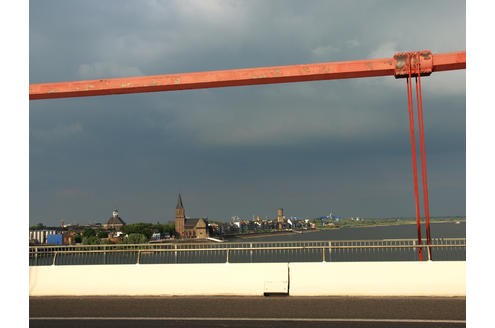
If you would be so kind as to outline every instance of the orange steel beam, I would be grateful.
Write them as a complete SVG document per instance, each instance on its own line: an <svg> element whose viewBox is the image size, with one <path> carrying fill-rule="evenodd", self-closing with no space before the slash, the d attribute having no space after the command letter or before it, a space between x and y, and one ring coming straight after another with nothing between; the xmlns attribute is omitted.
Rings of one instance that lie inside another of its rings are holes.
<svg viewBox="0 0 495 328"><path fill-rule="evenodd" d="M152 76L132 77L51 83L31 84L29 88L29 100L108 95L166 91L224 87L311 81L395 75L398 65L397 55L392 58L320 63L296 65L253 68L159 75ZM432 54L428 51L423 51L421 55L428 59L428 65L431 66L431 71L440 71L466 69L466 51L448 53Z"/></svg>

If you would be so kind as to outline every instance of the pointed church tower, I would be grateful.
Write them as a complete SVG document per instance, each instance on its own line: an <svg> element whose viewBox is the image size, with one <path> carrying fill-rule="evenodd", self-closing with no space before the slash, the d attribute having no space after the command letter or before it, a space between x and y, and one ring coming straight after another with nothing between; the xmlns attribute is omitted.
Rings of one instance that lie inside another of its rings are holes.
<svg viewBox="0 0 495 328"><path fill-rule="evenodd" d="M175 230L178 236L182 236L184 232L185 215L185 211L183 205L180 193L179 192L176 208L176 209Z"/></svg>

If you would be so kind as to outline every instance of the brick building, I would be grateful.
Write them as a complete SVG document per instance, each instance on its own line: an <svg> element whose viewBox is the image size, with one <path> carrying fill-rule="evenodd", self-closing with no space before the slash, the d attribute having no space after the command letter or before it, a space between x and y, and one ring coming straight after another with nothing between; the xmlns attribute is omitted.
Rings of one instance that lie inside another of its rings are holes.
<svg viewBox="0 0 495 328"><path fill-rule="evenodd" d="M179 238L201 238L203 239L208 237L208 220L204 218L185 218L185 211L182 200L181 196L179 193L176 207L175 230Z"/></svg>

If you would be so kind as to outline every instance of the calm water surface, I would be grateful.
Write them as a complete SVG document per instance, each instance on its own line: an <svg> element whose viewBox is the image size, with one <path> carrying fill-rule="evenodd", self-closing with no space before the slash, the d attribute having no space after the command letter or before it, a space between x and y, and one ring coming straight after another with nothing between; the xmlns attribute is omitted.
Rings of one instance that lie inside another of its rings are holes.
<svg viewBox="0 0 495 328"><path fill-rule="evenodd" d="M292 233L280 235L260 236L228 239L231 241L293 241L326 240L362 240L385 239L416 239L417 235L416 224L409 225L387 226L347 228L331 230L314 231L305 232L301 234L297 233ZM466 223L462 222L458 224L454 223L431 223L431 238L466 238ZM422 238L425 239L426 235L423 224Z"/></svg>

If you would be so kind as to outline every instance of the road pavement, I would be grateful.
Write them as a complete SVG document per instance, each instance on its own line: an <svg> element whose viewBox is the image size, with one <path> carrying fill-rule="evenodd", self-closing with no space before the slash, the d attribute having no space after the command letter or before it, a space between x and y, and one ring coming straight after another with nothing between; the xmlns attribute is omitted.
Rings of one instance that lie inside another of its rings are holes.
<svg viewBox="0 0 495 328"><path fill-rule="evenodd" d="M305 297L279 296L257 297L218 297L30 297L29 305L30 319L30 327L137 327L307 327L449 327L466 327L466 299L462 297L443 298L435 297Z"/></svg>

